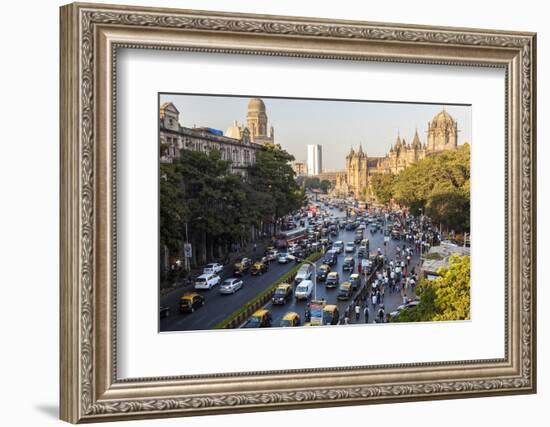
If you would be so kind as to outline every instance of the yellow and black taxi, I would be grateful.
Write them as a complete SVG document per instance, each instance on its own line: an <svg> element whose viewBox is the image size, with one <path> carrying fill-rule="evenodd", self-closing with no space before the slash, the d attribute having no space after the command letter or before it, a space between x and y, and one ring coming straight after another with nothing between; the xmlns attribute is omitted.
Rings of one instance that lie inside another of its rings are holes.
<svg viewBox="0 0 550 427"><path fill-rule="evenodd" d="M198 308L203 306L205 302L205 297L197 293L187 293L180 297L179 305L180 313L192 313Z"/></svg>
<svg viewBox="0 0 550 427"><path fill-rule="evenodd" d="M266 261L262 260L258 260L252 265L251 270L251 275L254 276L264 274L268 269L268 264Z"/></svg>
<svg viewBox="0 0 550 427"><path fill-rule="evenodd" d="M317 280L321 281L325 281L326 280L328 275L331 271L331 267L327 264L322 264L319 268L317 274Z"/></svg>
<svg viewBox="0 0 550 427"><path fill-rule="evenodd" d="M333 271L328 274L325 284L326 288L336 288L339 284L339 276L338 272Z"/></svg>
<svg viewBox="0 0 550 427"><path fill-rule="evenodd" d="M240 261L234 264L233 272L235 276L241 276L250 270L252 263L251 259L247 258L242 258Z"/></svg>
<svg viewBox="0 0 550 427"><path fill-rule="evenodd" d="M354 290L358 288L359 287L361 283L361 279L359 274L358 273L354 273L350 275L349 280Z"/></svg>
<svg viewBox="0 0 550 427"><path fill-rule="evenodd" d="M254 328L271 327L272 323L272 316L270 311L265 309L261 309L254 312L247 322L244 324L243 328Z"/></svg>
<svg viewBox="0 0 550 427"><path fill-rule="evenodd" d="M293 288L290 284L284 283L279 285L278 285L272 297L272 303L275 305L283 305L292 298Z"/></svg>
<svg viewBox="0 0 550 427"><path fill-rule="evenodd" d="M337 306L335 305L329 304L331 305L326 305L323 309L323 324L326 325L337 325L339 321L339 312Z"/></svg>
<svg viewBox="0 0 550 427"><path fill-rule="evenodd" d="M348 282L345 282L340 285L337 297L338 300L348 300L351 296L353 291L351 283L347 281Z"/></svg>
<svg viewBox="0 0 550 427"><path fill-rule="evenodd" d="M295 312L287 312L283 317L280 324L280 327L296 327L301 325L301 320L299 315Z"/></svg>

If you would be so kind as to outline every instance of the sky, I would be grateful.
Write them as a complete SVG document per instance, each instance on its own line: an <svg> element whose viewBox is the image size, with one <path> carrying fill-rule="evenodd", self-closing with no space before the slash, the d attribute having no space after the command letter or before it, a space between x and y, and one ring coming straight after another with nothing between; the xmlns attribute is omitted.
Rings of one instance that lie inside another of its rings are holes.
<svg viewBox="0 0 550 427"><path fill-rule="evenodd" d="M299 160L306 160L306 148L308 144L322 144L323 170L340 170L344 168L345 158L352 145L356 150L362 143L363 150L370 156L384 156L395 142L398 134L410 144L417 128L421 143L425 143L428 124L437 113L444 109L458 122L458 143L471 142L471 106L455 105L397 103L364 101L324 100L260 97L266 105L269 126L274 126L275 142ZM160 103L171 101L179 111L181 125L187 127L209 127L225 131L236 119L239 124L246 124L247 105L251 96L229 96L160 94Z"/></svg>

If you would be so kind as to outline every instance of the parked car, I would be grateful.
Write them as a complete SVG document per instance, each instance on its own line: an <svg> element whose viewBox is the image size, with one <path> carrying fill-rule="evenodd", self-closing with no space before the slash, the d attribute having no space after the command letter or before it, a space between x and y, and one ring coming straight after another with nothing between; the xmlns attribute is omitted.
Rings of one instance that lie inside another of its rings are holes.
<svg viewBox="0 0 550 427"><path fill-rule="evenodd" d="M289 284L285 283L278 285L273 295L271 300L273 305L280 305L284 304L289 301L292 295L293 291L293 287Z"/></svg>
<svg viewBox="0 0 550 427"><path fill-rule="evenodd" d="M256 261L252 266L251 271L251 275L253 276L260 275L268 271L268 265L266 261Z"/></svg>
<svg viewBox="0 0 550 427"><path fill-rule="evenodd" d="M218 275L209 273L210 274L203 274L196 278L194 288L197 290L205 289L209 290L220 283L221 279Z"/></svg>
<svg viewBox="0 0 550 427"><path fill-rule="evenodd" d="M197 293L187 293L180 297L179 305L180 313L192 313L198 308L203 306L205 302L205 298L201 295Z"/></svg>
<svg viewBox="0 0 550 427"><path fill-rule="evenodd" d="M254 312L247 322L242 326L245 328L255 328L270 327L272 324L272 316L270 310L261 309Z"/></svg>
<svg viewBox="0 0 550 427"><path fill-rule="evenodd" d="M339 313L338 309L336 305L326 305L323 309L323 324L326 325L337 325L339 322Z"/></svg>
<svg viewBox="0 0 550 427"><path fill-rule="evenodd" d="M294 280L294 284L297 285L303 281L303 280L307 280L311 279L313 271L313 267L309 264L303 264L299 269L296 275Z"/></svg>
<svg viewBox="0 0 550 427"><path fill-rule="evenodd" d="M340 285L337 297L338 300L347 300L351 297L352 293L352 286L350 282L345 282Z"/></svg>
<svg viewBox="0 0 550 427"><path fill-rule="evenodd" d="M281 320L280 327L296 327L301 325L301 320L299 315L295 312L287 312Z"/></svg>
<svg viewBox="0 0 550 427"><path fill-rule="evenodd" d="M325 285L326 288L335 288L338 286L339 282L339 273L334 271L329 273L326 280Z"/></svg>
<svg viewBox="0 0 550 427"><path fill-rule="evenodd" d="M237 291L243 288L243 282L241 279L235 278L229 278L225 280L224 280L222 284L220 286L219 292L222 294L233 294Z"/></svg>
<svg viewBox="0 0 550 427"><path fill-rule="evenodd" d="M250 270L251 265L253 261L249 258L242 258L239 262L235 263L234 266L233 272L235 276L241 276Z"/></svg>
<svg viewBox="0 0 550 427"><path fill-rule="evenodd" d="M342 266L343 271L349 271L353 272L355 267L355 261L353 257L349 256L344 259L343 268Z"/></svg>
<svg viewBox="0 0 550 427"><path fill-rule="evenodd" d="M356 250L354 242L347 242L345 245L345 252L348 253L352 253Z"/></svg>
<svg viewBox="0 0 550 427"><path fill-rule="evenodd" d="M327 277L331 270L331 268L330 266L326 264L322 264L318 269L317 274L317 280L321 281L325 281Z"/></svg>
<svg viewBox="0 0 550 427"><path fill-rule="evenodd" d="M309 299L312 295L314 286L313 282L310 280L303 280L296 288L295 292L294 292L296 300L305 300Z"/></svg>
<svg viewBox="0 0 550 427"><path fill-rule="evenodd" d="M223 272L223 265L218 263L209 263L211 264L207 264L203 269L203 274L210 274L208 273L218 274L222 272Z"/></svg>
<svg viewBox="0 0 550 427"><path fill-rule="evenodd" d="M277 262L280 264L285 264L289 262L290 261L289 256L290 255L286 252L280 252L277 257Z"/></svg>
<svg viewBox="0 0 550 427"><path fill-rule="evenodd" d="M391 312L388 317L391 318L389 319L394 318L400 314L403 310L407 310L415 307L419 304L420 300L414 300L405 304L399 305L396 309L396 310Z"/></svg>

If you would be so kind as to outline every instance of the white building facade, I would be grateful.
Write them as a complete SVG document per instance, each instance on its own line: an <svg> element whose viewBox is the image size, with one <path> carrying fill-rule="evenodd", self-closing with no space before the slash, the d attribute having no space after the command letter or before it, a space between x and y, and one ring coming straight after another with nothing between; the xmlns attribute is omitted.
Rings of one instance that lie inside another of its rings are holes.
<svg viewBox="0 0 550 427"><path fill-rule="evenodd" d="M307 147L307 174L310 176L317 175L322 173L322 146L318 144L308 144Z"/></svg>

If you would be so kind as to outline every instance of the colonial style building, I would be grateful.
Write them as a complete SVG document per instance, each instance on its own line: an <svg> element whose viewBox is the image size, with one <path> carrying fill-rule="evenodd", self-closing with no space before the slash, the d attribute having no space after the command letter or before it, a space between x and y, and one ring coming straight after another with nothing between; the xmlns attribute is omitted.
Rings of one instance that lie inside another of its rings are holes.
<svg viewBox="0 0 550 427"><path fill-rule="evenodd" d="M180 156L180 150L185 149L197 151L208 152L215 149L221 151L222 159L231 161L231 172L245 174L248 167L255 163L257 152L263 149L265 143L274 143L274 132L272 126L268 135L266 134L267 124L267 117L265 105L260 98L252 98L248 103L247 127L240 125L235 121L225 132L207 127L185 127L180 124L180 113L172 102L166 102L161 105L159 119L161 153L160 162L170 163Z"/></svg>
<svg viewBox="0 0 550 427"><path fill-rule="evenodd" d="M296 176L298 177L307 175L307 166L305 161L296 161L292 162L291 166Z"/></svg>
<svg viewBox="0 0 550 427"><path fill-rule="evenodd" d="M370 176L379 173L388 173L397 174L413 163L430 155L443 151L457 149L457 123L444 109L434 117L432 121L428 122L427 143L423 145L416 130L412 141L408 143L398 135L395 144L391 145L388 153L383 157L369 157L361 145L356 152L352 147L346 158L346 166L345 173L338 176L335 187L335 195L352 195L361 199L368 198L371 193L369 188Z"/></svg>

